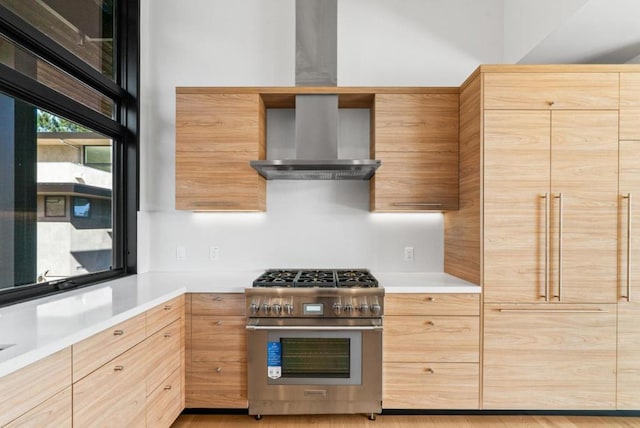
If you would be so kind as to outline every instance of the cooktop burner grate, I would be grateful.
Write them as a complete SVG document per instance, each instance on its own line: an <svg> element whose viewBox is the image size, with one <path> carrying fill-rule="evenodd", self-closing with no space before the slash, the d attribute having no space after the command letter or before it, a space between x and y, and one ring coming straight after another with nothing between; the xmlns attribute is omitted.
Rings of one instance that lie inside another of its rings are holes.
<svg viewBox="0 0 640 428"><path fill-rule="evenodd" d="M253 287L297 287L354 288L365 288L378 287L378 282L367 269L271 269L266 271L253 282Z"/></svg>

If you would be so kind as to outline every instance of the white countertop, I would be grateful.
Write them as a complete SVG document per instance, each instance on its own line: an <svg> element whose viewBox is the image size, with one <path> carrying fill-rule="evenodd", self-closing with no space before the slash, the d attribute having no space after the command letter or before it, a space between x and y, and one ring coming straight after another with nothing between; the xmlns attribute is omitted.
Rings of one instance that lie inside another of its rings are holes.
<svg viewBox="0 0 640 428"><path fill-rule="evenodd" d="M27 302L0 308L0 348L13 344L0 352L0 377L10 373L162 303L187 292L241 293L261 274L262 270L237 272L152 272L135 275ZM372 272L387 293L479 293L481 287L443 273L394 273Z"/></svg>

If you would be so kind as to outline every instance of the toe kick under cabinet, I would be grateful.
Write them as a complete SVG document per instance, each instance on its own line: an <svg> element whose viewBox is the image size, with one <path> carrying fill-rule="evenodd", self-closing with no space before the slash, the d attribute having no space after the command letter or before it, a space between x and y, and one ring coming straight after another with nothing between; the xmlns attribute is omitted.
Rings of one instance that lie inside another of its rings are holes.
<svg viewBox="0 0 640 428"><path fill-rule="evenodd" d="M386 294L385 305L383 358L383 409L479 409L479 294Z"/></svg>

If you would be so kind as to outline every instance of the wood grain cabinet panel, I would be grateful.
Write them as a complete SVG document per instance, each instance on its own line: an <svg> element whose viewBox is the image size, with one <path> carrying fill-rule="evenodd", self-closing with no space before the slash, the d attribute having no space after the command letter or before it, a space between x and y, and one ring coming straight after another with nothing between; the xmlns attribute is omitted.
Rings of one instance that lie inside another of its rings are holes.
<svg viewBox="0 0 640 428"><path fill-rule="evenodd" d="M458 208L458 94L376 94L373 116L374 142L371 156L383 162L370 182L372 211L435 211L454 210Z"/></svg>
<svg viewBox="0 0 640 428"><path fill-rule="evenodd" d="M194 315L214 315L223 316L230 315L245 316L245 299L243 294L237 293L194 293L190 295L192 300L191 307L191 313Z"/></svg>
<svg viewBox="0 0 640 428"><path fill-rule="evenodd" d="M189 407L198 408L244 408L248 407L247 394L247 385L246 381L247 373L245 361L193 361L192 365L189 394L187 398Z"/></svg>
<svg viewBox="0 0 640 428"><path fill-rule="evenodd" d="M620 140L640 140L640 73L629 73L620 73Z"/></svg>
<svg viewBox="0 0 640 428"><path fill-rule="evenodd" d="M102 426L106 425L119 427L130 426L145 426L146 398L146 368L147 342L142 342L117 357L80 380L73 385L73 426L86 427Z"/></svg>
<svg viewBox="0 0 640 428"><path fill-rule="evenodd" d="M444 315L451 316L462 315L479 316L479 308L480 294L444 294L436 293L432 294L416 293L390 293L385 296L385 315Z"/></svg>
<svg viewBox="0 0 640 428"><path fill-rule="evenodd" d="M525 72L521 73L484 73L484 109L537 110L607 110L618 110L619 97L618 92L619 80L618 73L611 72L597 73L548 73Z"/></svg>
<svg viewBox="0 0 640 428"><path fill-rule="evenodd" d="M146 426L152 428L170 427L180 414L183 409L181 397L182 393L182 375L180 369L176 369L173 373L162 382L151 394L147 399L146 416Z"/></svg>
<svg viewBox="0 0 640 428"><path fill-rule="evenodd" d="M220 316L200 316L192 315L191 329L191 338L192 342L191 351L191 355L192 361L246 361L246 320L244 317Z"/></svg>
<svg viewBox="0 0 640 428"><path fill-rule="evenodd" d="M384 380L383 397L383 408L388 409L477 409L479 405L479 365L475 363L462 364L434 363L423 364L411 363L385 363L383 371Z"/></svg>
<svg viewBox="0 0 640 428"><path fill-rule="evenodd" d="M393 316L385 316L385 322L384 355L382 359L386 362L479 362L479 317L414 316L409 317Z"/></svg>
<svg viewBox="0 0 640 428"><path fill-rule="evenodd" d="M144 313L118 324L111 328L107 329L73 345L73 382L77 381L145 339L145 332L146 326Z"/></svg>
<svg viewBox="0 0 640 428"><path fill-rule="evenodd" d="M616 305L525 304L517 305L486 304L484 321L483 409L518 409L613 410L616 405Z"/></svg>
<svg viewBox="0 0 640 428"><path fill-rule="evenodd" d="M0 389L3 399L0 403L0 427L4 425L33 409L38 416L41 412L36 407L71 385L71 348L68 347L12 373L0 378ZM58 400L54 406L58 407ZM32 416L27 416L29 421ZM46 404L43 408L48 408Z"/></svg>
<svg viewBox="0 0 640 428"><path fill-rule="evenodd" d="M35 428L42 427L72 428L72 400L71 385L65 389L29 411L17 419L6 425L2 426L6 428L20 428L31 427Z"/></svg>
<svg viewBox="0 0 640 428"><path fill-rule="evenodd" d="M164 327L178 319L184 316L184 294L168 301L151 309L146 312L146 336L149 337Z"/></svg>
<svg viewBox="0 0 640 428"><path fill-rule="evenodd" d="M265 107L258 93L231 94L227 93L182 93L178 87L176 102L176 209L183 210L228 211L264 211L266 207L266 182L248 163L252 160L265 159Z"/></svg>
<svg viewBox="0 0 640 428"><path fill-rule="evenodd" d="M182 363L181 354L181 340L182 320L177 320L146 339L148 352L147 358L148 370L146 378L146 394L149 395L173 372L181 367Z"/></svg>

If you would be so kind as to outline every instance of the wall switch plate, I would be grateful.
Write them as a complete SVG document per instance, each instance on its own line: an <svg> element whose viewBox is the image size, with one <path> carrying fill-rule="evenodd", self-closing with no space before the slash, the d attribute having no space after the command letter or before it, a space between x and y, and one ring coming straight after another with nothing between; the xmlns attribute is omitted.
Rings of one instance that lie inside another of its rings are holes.
<svg viewBox="0 0 640 428"><path fill-rule="evenodd" d="M178 246L176 249L176 260L178 261L182 261L186 260L186 248L182 246Z"/></svg>
<svg viewBox="0 0 640 428"><path fill-rule="evenodd" d="M414 261L414 247L411 247L409 246L404 248L404 261Z"/></svg>
<svg viewBox="0 0 640 428"><path fill-rule="evenodd" d="M209 257L210 261L217 261L219 258L219 247L215 246L211 246L210 248L209 246Z"/></svg>

